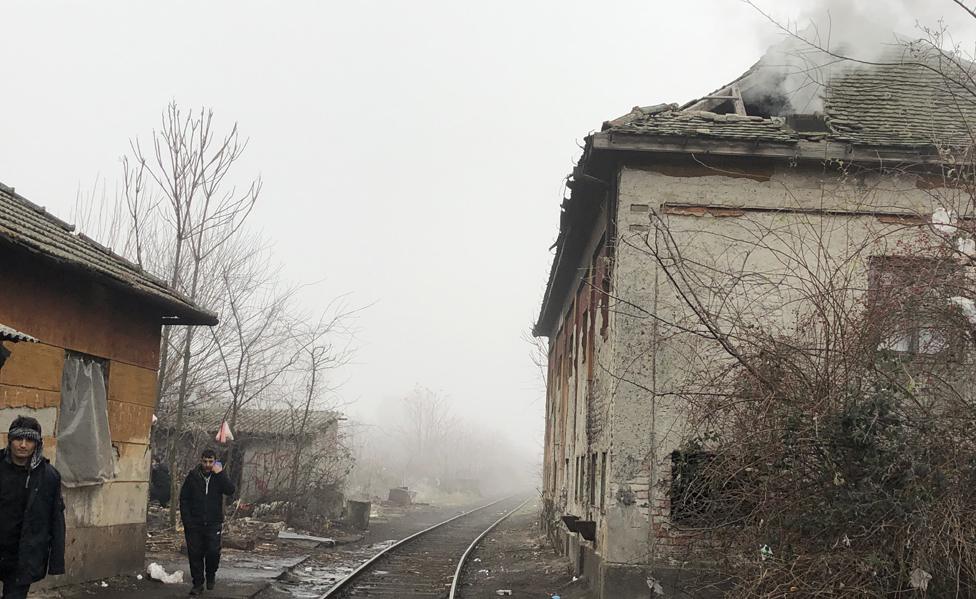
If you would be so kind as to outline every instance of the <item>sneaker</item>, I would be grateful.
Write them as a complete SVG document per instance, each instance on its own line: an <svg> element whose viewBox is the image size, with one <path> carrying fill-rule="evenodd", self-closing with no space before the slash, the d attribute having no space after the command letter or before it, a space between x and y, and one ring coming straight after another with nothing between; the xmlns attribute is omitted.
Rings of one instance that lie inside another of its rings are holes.
<svg viewBox="0 0 976 599"><path fill-rule="evenodd" d="M215 579L213 578L208 578L206 582L206 589L209 590L213 590L215 585Z"/></svg>
<svg viewBox="0 0 976 599"><path fill-rule="evenodd" d="M193 586L189 593L189 595L193 596L202 595L204 591L203 586L201 585L196 585L194 586Z"/></svg>

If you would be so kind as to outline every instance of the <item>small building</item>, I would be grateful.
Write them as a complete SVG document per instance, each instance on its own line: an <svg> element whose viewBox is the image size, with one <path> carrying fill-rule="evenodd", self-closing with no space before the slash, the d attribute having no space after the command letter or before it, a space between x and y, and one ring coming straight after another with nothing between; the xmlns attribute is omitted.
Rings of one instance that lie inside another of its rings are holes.
<svg viewBox="0 0 976 599"><path fill-rule="evenodd" d="M351 466L349 452L340 444L339 423L342 418L336 411L313 410L305 414L303 410L240 408L232 422L229 408L192 408L185 415L187 430L180 436L185 440L179 459L185 470L194 466L203 448L215 447L229 465L229 473L238 489L236 496L246 503L258 503L287 499L290 494L297 448L301 448L299 459L301 473L300 484L317 485L320 491L312 494L315 500L310 508L324 515L337 516L342 506L342 485ZM224 446L215 442L215 437L225 420L229 424L234 439ZM170 430L159 429L154 432L156 446L165 447Z"/></svg>
<svg viewBox="0 0 976 599"><path fill-rule="evenodd" d="M47 579L46 584L65 584L142 570L143 566L150 458L149 437L155 405L162 325L215 325L218 318L170 289L165 283L89 238L0 183L0 319L5 360L0 361L0 432L4 445L9 424L18 415L34 416L42 425L46 455L63 475L67 526L66 575Z"/></svg>
<svg viewBox="0 0 976 599"><path fill-rule="evenodd" d="M775 320L787 332L798 324L786 306L788 295L773 285L760 295L760 286L789 277L783 254L817 265L818 252L839 254L873 236L892 235L889 246L864 248L874 260L897 250L896 237L907 223L926 223L933 210L931 190L941 184L947 146L972 148L972 127L976 114L970 92L957 89L916 56L890 56L879 65L839 68L802 88L814 91L799 103L783 83L791 74L775 70L790 62L773 52L735 81L685 105L665 104L636 108L586 138L583 153L569 181L570 194L563 202L555 256L534 334L549 339L543 495L550 535L603 599L647 598L658 583L666 596L679 596L664 582L680 576L688 534L674 521L669 493L673 457L684 439L685 424L681 393L700 374L698 360L721 351L678 294L698 294L700 302L723 306L715 288L735 288L726 306L741 298L755 301L748 313ZM671 280L678 259L699 269L684 281ZM850 262L867 287L868 259ZM829 243L805 243L801 236L832 232ZM722 278L732 262L741 272L740 279ZM781 238L784 231L800 236L792 247ZM757 231L781 236L761 245Z"/></svg>

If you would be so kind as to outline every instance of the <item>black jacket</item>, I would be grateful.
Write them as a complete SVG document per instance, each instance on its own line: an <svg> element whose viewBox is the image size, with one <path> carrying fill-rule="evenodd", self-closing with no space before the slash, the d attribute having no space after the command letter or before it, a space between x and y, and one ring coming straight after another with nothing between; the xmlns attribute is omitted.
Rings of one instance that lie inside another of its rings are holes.
<svg viewBox="0 0 976 599"><path fill-rule="evenodd" d="M215 525L223 524L224 519L223 508L224 496L234 494L236 489L225 472L211 475L208 489L202 468L198 466L187 474L182 486L180 494L180 508L181 516L184 527Z"/></svg>
<svg viewBox="0 0 976 599"><path fill-rule="evenodd" d="M65 573L64 549L65 545L65 531L64 502L62 494L60 475L47 459L42 459L30 472L27 481L29 491L20 542L16 579L18 584L31 584L42 579L48 574L56 575ZM0 459L7 460L7 449L1 449Z"/></svg>

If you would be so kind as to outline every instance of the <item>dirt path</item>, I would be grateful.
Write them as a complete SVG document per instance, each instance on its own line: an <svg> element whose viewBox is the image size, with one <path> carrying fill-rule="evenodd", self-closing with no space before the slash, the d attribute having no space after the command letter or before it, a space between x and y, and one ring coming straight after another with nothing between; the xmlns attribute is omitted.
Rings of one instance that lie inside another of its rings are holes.
<svg viewBox="0 0 976 599"><path fill-rule="evenodd" d="M548 598L557 595L562 599L591 599L580 581L574 582L566 560L554 552L541 533L538 526L539 502L535 500L530 502L486 537L472 555L466 570L462 575L461 599L498 599L498 591L510 590L512 597Z"/></svg>

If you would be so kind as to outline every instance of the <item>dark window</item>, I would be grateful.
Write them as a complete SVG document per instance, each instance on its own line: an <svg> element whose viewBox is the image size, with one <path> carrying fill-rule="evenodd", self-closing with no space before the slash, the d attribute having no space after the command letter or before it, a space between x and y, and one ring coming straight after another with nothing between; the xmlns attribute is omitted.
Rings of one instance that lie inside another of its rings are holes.
<svg viewBox="0 0 976 599"><path fill-rule="evenodd" d="M713 454L699 450L681 451L675 450L671 456L670 513L672 522L679 524L696 525L706 523L713 508L712 504L715 497L708 476L707 467L714 458Z"/></svg>
<svg viewBox="0 0 976 599"><path fill-rule="evenodd" d="M591 461L589 471L589 504L593 507L596 503L596 474L598 454L593 452L590 457Z"/></svg>
<svg viewBox="0 0 976 599"><path fill-rule="evenodd" d="M607 452L603 452L601 461L600 490L600 507L602 510L605 506L607 473Z"/></svg>

